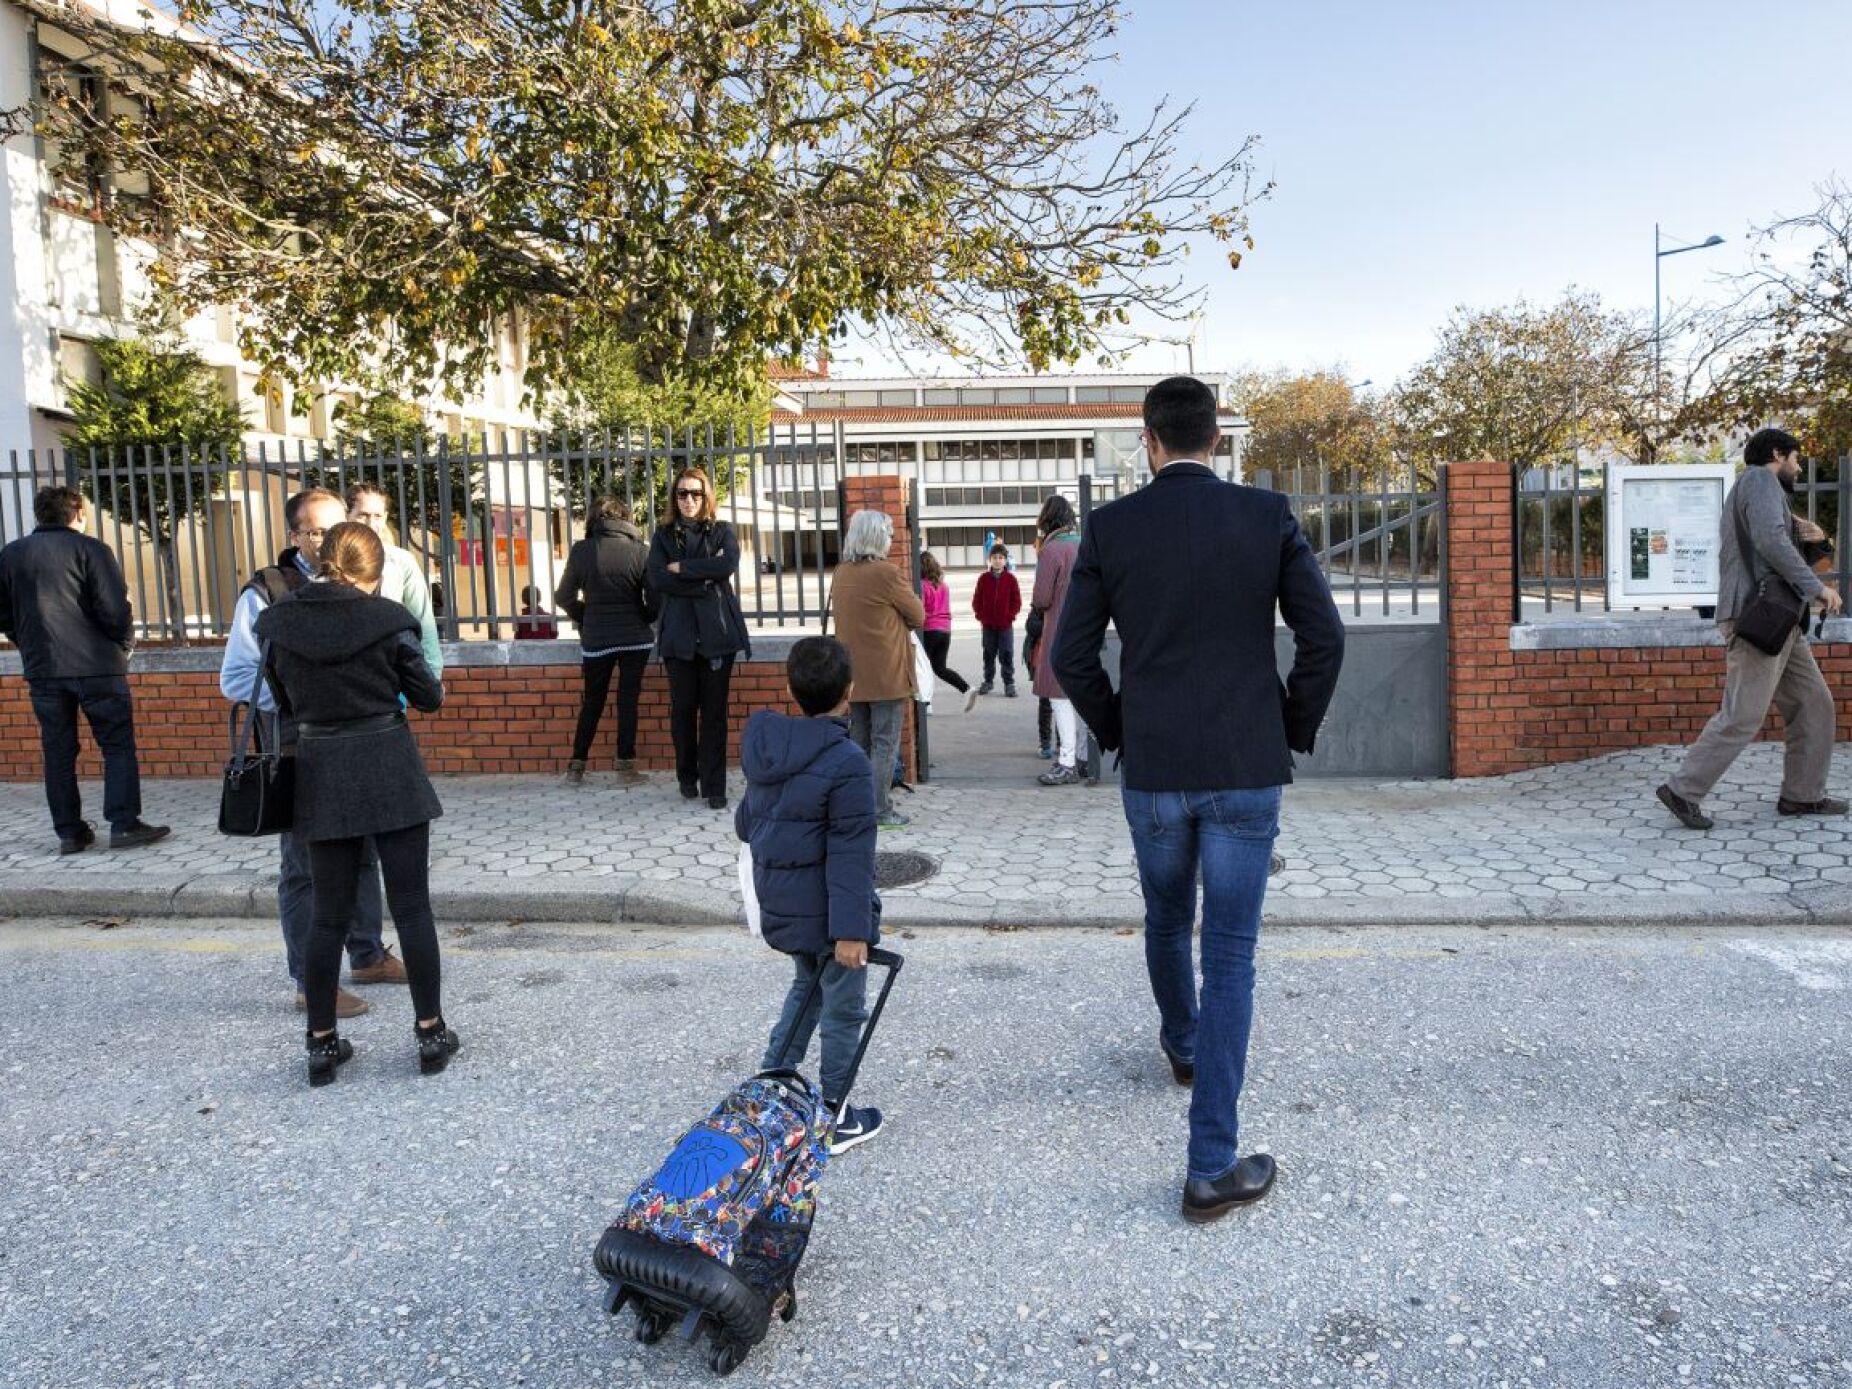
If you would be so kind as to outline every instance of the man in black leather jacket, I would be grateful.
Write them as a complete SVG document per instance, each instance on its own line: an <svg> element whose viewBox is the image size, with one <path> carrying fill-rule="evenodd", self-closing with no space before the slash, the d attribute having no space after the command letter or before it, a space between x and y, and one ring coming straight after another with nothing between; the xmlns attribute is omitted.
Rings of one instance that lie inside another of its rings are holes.
<svg viewBox="0 0 1852 1389"><path fill-rule="evenodd" d="M164 838L170 831L142 823L138 766L127 672L133 618L122 573L110 549L85 534L91 511L82 494L70 487L45 487L35 496L36 531L0 549L0 633L17 645L41 733L46 793L62 854L79 853L96 841L93 827L83 819L77 772L79 709L86 718L105 761L105 813L111 827L110 848L134 847Z"/></svg>

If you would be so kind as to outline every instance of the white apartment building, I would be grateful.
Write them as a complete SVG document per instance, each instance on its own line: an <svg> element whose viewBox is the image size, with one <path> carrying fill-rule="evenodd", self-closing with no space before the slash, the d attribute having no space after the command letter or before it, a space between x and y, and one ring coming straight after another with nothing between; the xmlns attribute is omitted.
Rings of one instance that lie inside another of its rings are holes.
<svg viewBox="0 0 1852 1389"><path fill-rule="evenodd" d="M923 541L947 568L981 568L987 536L1009 545L1017 565L1033 566L1033 523L1046 496L1057 491L1078 502L1081 477L1091 478L1094 502L1108 501L1134 486L1146 465L1139 441L1146 390L1171 373L1110 373L952 378L837 379L819 371L790 374L780 381L774 425L805 440L813 429L819 447L767 470L760 492L809 511L820 508L827 526L835 524L835 435L840 431L844 472L853 475L897 474L917 483ZM1229 408L1220 418L1223 440L1215 462L1223 476L1238 480L1245 422ZM1228 382L1224 374L1198 373L1225 402Z"/></svg>
<svg viewBox="0 0 1852 1389"><path fill-rule="evenodd" d="M123 241L104 227L100 214L105 197L134 197L138 176L115 176L61 156L54 143L28 135L11 140L0 152L5 211L0 221L0 395L0 451L58 448L67 411L67 383L97 378L96 342L132 333L136 307L147 299L151 248ZM292 457L333 439L336 403L356 400L355 391L336 382L300 403L288 385L267 382L237 348L235 310L221 306L185 324L186 342L218 373L223 392L244 411L250 451ZM7 0L0 0L0 108L20 108L39 91L58 88L91 103L108 100L98 75L80 62L81 44ZM518 316L499 326L494 366L470 398L461 402L433 397L420 403L439 433L480 439L538 426L539 420L522 405L525 343ZM176 22L135 0L72 0L125 25Z"/></svg>

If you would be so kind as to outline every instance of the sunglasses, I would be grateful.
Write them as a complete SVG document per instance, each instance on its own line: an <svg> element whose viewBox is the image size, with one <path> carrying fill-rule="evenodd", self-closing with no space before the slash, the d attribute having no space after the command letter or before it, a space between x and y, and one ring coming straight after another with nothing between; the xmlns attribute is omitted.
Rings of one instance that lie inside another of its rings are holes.
<svg viewBox="0 0 1852 1389"><path fill-rule="evenodd" d="M704 489L696 488L677 488L673 495L678 499L693 499L698 500L704 498L705 494Z"/></svg>

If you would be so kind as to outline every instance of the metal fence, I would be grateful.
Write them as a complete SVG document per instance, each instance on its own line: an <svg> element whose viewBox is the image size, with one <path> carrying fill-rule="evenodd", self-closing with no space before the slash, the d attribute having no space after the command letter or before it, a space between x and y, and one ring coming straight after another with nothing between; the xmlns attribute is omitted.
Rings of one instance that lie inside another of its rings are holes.
<svg viewBox="0 0 1852 1389"><path fill-rule="evenodd" d="M1339 603L1353 617L1439 618L1442 611L1447 542L1444 523L1444 479L1425 478L1412 464L1404 475L1367 479L1354 472L1338 473L1316 463L1278 472L1256 471L1246 480L1254 487L1283 494L1313 549ZM1095 504L1089 477L1081 477L1082 520ZM1148 473L1126 483L1133 491L1147 483Z"/></svg>
<svg viewBox="0 0 1852 1389"><path fill-rule="evenodd" d="M1519 561L1515 567L1514 621L1565 611L1612 611L1605 557L1605 521L1608 475L1605 467L1597 473L1568 464L1514 471L1514 544ZM1794 490L1794 513L1820 526L1835 547L1833 579L1844 593L1852 563L1852 457L1806 460Z"/></svg>
<svg viewBox="0 0 1852 1389"><path fill-rule="evenodd" d="M385 492L397 541L416 556L431 583L441 630L449 640L508 639L551 620L552 597L572 542L583 535L587 503L601 493L620 497L646 535L665 512L670 481L682 468L701 467L715 484L721 518L733 525L743 551L738 586L748 623L776 627L817 622L824 611L826 572L840 550L837 522L811 500L826 492L832 502L841 459L841 430L811 425L744 431L624 430L587 438L529 437L517 447L495 449L450 441L404 449L339 453L303 444L294 453L161 447L113 453L47 450L11 453L0 471L0 544L32 528L32 495L48 483L76 486L95 502L95 534L117 554L129 587L139 640L183 643L225 635L243 582L288 546L283 505L290 494L313 486L337 492L364 482Z"/></svg>

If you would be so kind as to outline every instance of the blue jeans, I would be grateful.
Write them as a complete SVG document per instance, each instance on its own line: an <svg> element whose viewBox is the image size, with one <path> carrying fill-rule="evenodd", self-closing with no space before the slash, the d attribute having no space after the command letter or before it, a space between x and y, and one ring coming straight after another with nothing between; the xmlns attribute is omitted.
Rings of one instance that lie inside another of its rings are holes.
<svg viewBox="0 0 1852 1389"><path fill-rule="evenodd" d="M306 954L313 929L313 893L308 844L287 831L279 836L280 870L277 893L280 921L285 943L288 973L299 991L303 991ZM354 910L345 940L351 964L360 969L378 962L384 955L382 898L377 857L369 839L364 849Z"/></svg>
<svg viewBox="0 0 1852 1389"><path fill-rule="evenodd" d="M1146 906L1145 941L1147 966L1161 1021L1160 1042L1172 1056L1195 1065L1187 1167L1189 1177L1215 1179L1237 1163L1238 1107L1251 1031L1255 952L1282 796L1281 787L1211 791L1147 792L1125 787L1122 793ZM1198 872L1203 886L1200 1000L1192 951Z"/></svg>
<svg viewBox="0 0 1852 1389"><path fill-rule="evenodd" d="M825 1099L836 1105L845 1100L850 1071L866 1015L867 969L848 970L835 963L832 955L793 954L794 977L761 1065L762 1069L797 1067L802 1063L821 1016L822 1035L821 1086ZM823 977L820 998L803 1008L820 968Z"/></svg>

